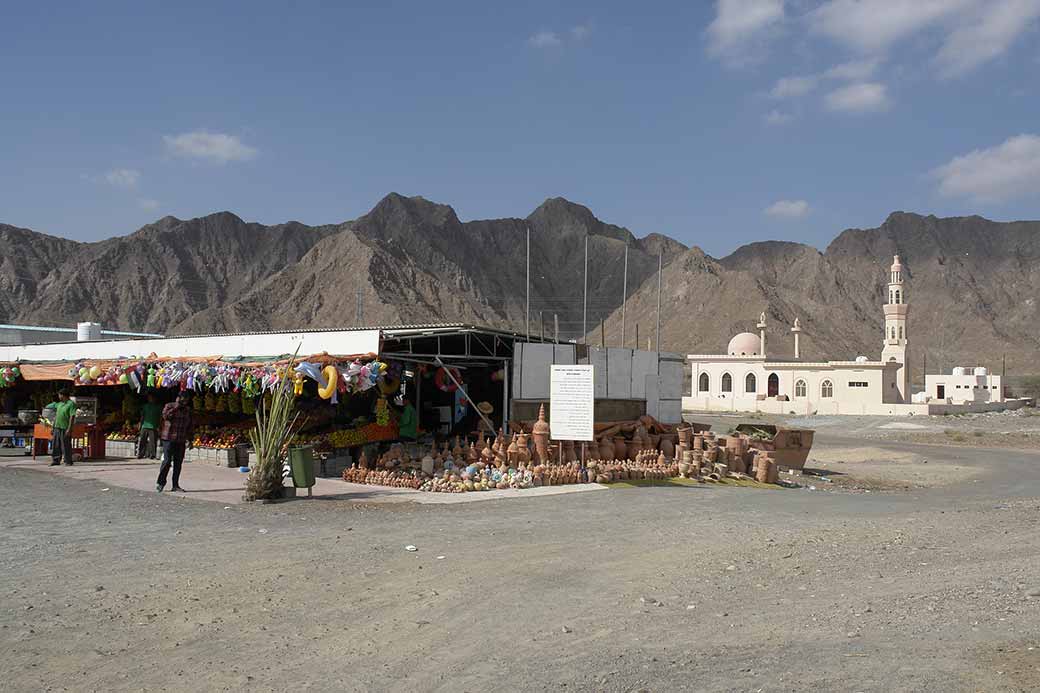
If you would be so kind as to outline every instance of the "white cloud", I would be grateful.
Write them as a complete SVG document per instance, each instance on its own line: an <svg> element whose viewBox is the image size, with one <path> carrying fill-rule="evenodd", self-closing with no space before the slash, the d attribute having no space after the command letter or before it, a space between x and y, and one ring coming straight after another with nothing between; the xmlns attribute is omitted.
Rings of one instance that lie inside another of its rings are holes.
<svg viewBox="0 0 1040 693"><path fill-rule="evenodd" d="M532 35L528 40L528 44L536 48L550 48L562 46L562 40L556 32L548 31L541 31Z"/></svg>
<svg viewBox="0 0 1040 693"><path fill-rule="evenodd" d="M874 74L878 67L879 61L875 59L874 60L852 61L833 66L824 73L824 77L837 80L860 81L869 78Z"/></svg>
<svg viewBox="0 0 1040 693"><path fill-rule="evenodd" d="M854 83L837 89L827 94L825 98L825 105L830 110L857 113L875 112L887 109L890 105L886 85L879 83Z"/></svg>
<svg viewBox="0 0 1040 693"><path fill-rule="evenodd" d="M923 32L932 31L942 36L942 46L934 59L943 77L959 76L1006 53L1015 40L1031 27L1040 15L1040 0L829 0L808 14L810 29L852 49L868 54L881 54L894 44L907 40ZM865 79L870 73L847 77L851 79Z"/></svg>
<svg viewBox="0 0 1040 693"><path fill-rule="evenodd" d="M790 122L795 118L792 114L773 109L762 118L766 124L775 126L782 125Z"/></svg>
<svg viewBox="0 0 1040 693"><path fill-rule="evenodd" d="M229 162L250 160L256 156L257 152L255 148L245 145L237 136L220 133L214 133L203 131L196 131L175 135L164 135L163 139L169 152L177 156L208 161L213 163L224 164Z"/></svg>
<svg viewBox="0 0 1040 693"><path fill-rule="evenodd" d="M141 208L146 211L152 211L157 210L160 204L159 201L154 199L145 198L139 200L138 203Z"/></svg>
<svg viewBox="0 0 1040 693"><path fill-rule="evenodd" d="M784 19L784 0L716 0L716 16L707 29L710 53L736 64L748 61L747 50Z"/></svg>
<svg viewBox="0 0 1040 693"><path fill-rule="evenodd" d="M954 78L1004 54L1010 46L1040 15L1040 0L1000 0L989 3L979 17L960 26L947 36L936 58L941 76Z"/></svg>
<svg viewBox="0 0 1040 693"><path fill-rule="evenodd" d="M765 209L763 213L774 218L787 219L799 219L807 217L811 210L808 202L804 200L779 200Z"/></svg>
<svg viewBox="0 0 1040 693"><path fill-rule="evenodd" d="M581 41L587 38L591 33L591 27L585 23L581 25L578 25L571 28L570 33L572 38L577 41Z"/></svg>
<svg viewBox="0 0 1040 693"><path fill-rule="evenodd" d="M775 99L782 99L802 96L814 90L818 82L818 77L813 75L807 76L797 76L785 77L778 80L770 92L770 95Z"/></svg>
<svg viewBox="0 0 1040 693"><path fill-rule="evenodd" d="M809 14L810 25L813 30L829 37L838 42L867 53L881 51L897 41L904 39L919 31L937 24L977 4L981 0L830 0ZM988 3L994 0L983 0Z"/></svg>
<svg viewBox="0 0 1040 693"><path fill-rule="evenodd" d="M992 148L975 150L965 155L956 157L946 164L933 170L931 174L939 183L939 191L942 195L952 197L963 197L982 202L998 202L1028 195L1040 195L1040 135L1022 134L1008 139L1003 143Z"/></svg>
<svg viewBox="0 0 1040 693"><path fill-rule="evenodd" d="M104 174L104 181L110 185L121 188L131 189L136 187L141 177L141 173L133 169L120 168L111 170Z"/></svg>

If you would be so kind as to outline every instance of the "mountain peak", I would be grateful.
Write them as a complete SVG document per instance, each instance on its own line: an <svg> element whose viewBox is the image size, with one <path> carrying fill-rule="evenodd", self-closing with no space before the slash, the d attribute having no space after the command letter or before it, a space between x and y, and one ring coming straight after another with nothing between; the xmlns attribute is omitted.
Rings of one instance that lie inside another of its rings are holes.
<svg viewBox="0 0 1040 693"><path fill-rule="evenodd" d="M376 205L365 217L384 224L406 219L415 222L424 222L439 226L460 223L456 213L451 206L433 202L421 196L408 197L392 191L379 201Z"/></svg>

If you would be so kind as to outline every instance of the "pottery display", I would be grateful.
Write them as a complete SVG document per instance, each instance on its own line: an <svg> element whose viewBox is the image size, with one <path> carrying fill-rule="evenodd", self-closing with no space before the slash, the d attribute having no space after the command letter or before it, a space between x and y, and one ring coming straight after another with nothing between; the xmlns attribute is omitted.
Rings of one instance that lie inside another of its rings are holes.
<svg viewBox="0 0 1040 693"><path fill-rule="evenodd" d="M550 427L545 418L545 407L542 403L539 408L538 418L533 427L532 434L535 450L535 461L542 463L547 462L549 458L548 444Z"/></svg>

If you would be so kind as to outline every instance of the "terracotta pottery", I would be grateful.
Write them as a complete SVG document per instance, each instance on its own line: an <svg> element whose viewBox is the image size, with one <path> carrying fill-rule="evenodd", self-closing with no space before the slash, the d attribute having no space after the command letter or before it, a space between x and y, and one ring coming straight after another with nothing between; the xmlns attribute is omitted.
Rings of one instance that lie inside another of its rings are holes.
<svg viewBox="0 0 1040 693"><path fill-rule="evenodd" d="M535 460L540 463L544 463L548 461L548 456L549 426L545 419L545 409L544 404L540 404L538 419L535 423L532 429L532 436L534 440L535 452Z"/></svg>
<svg viewBox="0 0 1040 693"><path fill-rule="evenodd" d="M614 446L611 440L607 437L602 437L599 442L598 455L601 459L611 459L614 455Z"/></svg>
<svg viewBox="0 0 1040 693"><path fill-rule="evenodd" d="M627 449L625 455L625 459L635 460L642 450L641 442L638 438L634 438L628 442Z"/></svg>
<svg viewBox="0 0 1040 693"><path fill-rule="evenodd" d="M573 462L577 459L575 449L574 441L563 441L564 460L567 464Z"/></svg>
<svg viewBox="0 0 1040 693"><path fill-rule="evenodd" d="M660 445L660 449L663 454L669 461L676 457L676 451L674 443L668 438L662 438Z"/></svg>
<svg viewBox="0 0 1040 693"><path fill-rule="evenodd" d="M626 439L622 436L617 436L613 438L613 443L614 449L613 458L620 460L625 459L627 455L627 446Z"/></svg>
<svg viewBox="0 0 1040 693"><path fill-rule="evenodd" d="M699 434L694 434L693 439L693 450L704 450L704 439L703 435Z"/></svg>

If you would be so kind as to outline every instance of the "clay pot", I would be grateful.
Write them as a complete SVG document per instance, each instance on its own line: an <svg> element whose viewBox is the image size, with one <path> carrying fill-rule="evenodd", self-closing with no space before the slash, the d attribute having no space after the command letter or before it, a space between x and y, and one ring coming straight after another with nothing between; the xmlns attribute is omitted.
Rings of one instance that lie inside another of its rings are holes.
<svg viewBox="0 0 1040 693"><path fill-rule="evenodd" d="M676 457L675 445L669 438L663 437L660 443L660 450L669 461Z"/></svg>
<svg viewBox="0 0 1040 693"><path fill-rule="evenodd" d="M613 438L614 450L612 456L613 459L624 459L627 454L627 446L625 438L622 436L617 436Z"/></svg>
<svg viewBox="0 0 1040 693"><path fill-rule="evenodd" d="M610 459L614 454L614 446L610 439L606 437L602 437L599 442L598 456L603 459Z"/></svg>
<svg viewBox="0 0 1040 693"><path fill-rule="evenodd" d="M640 439L634 438L628 442L627 449L625 453L625 458L628 459L635 460L643 448L642 447Z"/></svg>
<svg viewBox="0 0 1040 693"><path fill-rule="evenodd" d="M704 439L703 435L699 434L694 434L693 439L693 449L698 451L704 449Z"/></svg>

